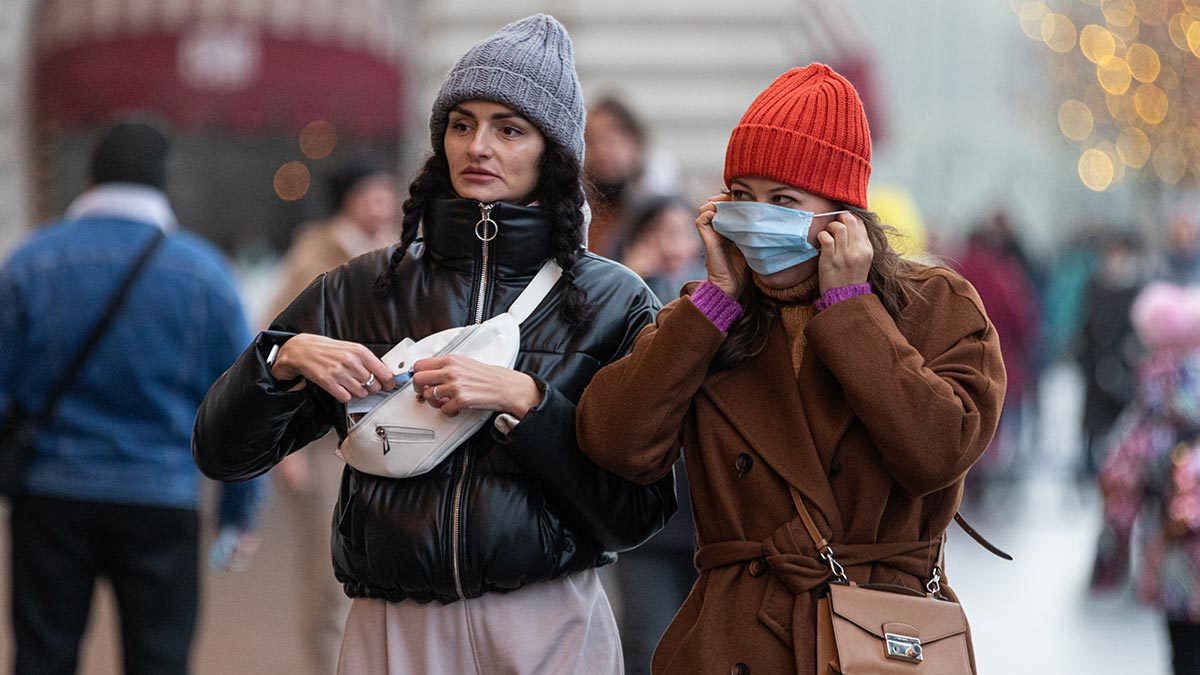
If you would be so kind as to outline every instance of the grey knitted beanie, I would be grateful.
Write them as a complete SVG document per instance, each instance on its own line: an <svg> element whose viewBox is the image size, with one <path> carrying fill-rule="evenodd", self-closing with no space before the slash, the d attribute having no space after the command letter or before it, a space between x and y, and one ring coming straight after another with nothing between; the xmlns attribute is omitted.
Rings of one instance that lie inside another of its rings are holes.
<svg viewBox="0 0 1200 675"><path fill-rule="evenodd" d="M537 14L512 23L470 49L449 72L435 100L430 120L431 140L436 147L443 142L450 109L459 102L481 99L503 104L518 112L537 126L545 136L568 150L582 166L584 155L584 137L585 111L580 84L574 66L572 43L566 29L552 16Z"/></svg>

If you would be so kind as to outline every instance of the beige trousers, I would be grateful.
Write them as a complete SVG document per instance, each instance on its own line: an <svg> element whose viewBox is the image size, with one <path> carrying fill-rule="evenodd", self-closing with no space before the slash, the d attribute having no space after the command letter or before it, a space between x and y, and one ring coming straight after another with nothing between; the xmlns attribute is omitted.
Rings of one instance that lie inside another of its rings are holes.
<svg viewBox="0 0 1200 675"><path fill-rule="evenodd" d="M355 599L352 603L342 646L338 675L592 675L622 675L623 665L616 623L595 569L551 581L536 583L508 594L494 594L444 605L437 603L422 604L411 601L389 603L381 600Z"/></svg>
<svg viewBox="0 0 1200 675"><path fill-rule="evenodd" d="M334 575L331 550L331 528L344 462L335 456L337 436L332 433L298 451L307 460L311 478L309 489L299 493L278 488L279 497L286 512L288 527L293 528L298 548L297 561L300 572L299 596L304 646L312 675L333 675L336 671L343 629L350 602Z"/></svg>

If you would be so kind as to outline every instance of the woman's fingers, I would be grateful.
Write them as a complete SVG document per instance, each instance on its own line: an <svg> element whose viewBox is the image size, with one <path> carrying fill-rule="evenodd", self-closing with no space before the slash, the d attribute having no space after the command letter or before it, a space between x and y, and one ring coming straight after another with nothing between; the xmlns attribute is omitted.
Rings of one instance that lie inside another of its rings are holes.
<svg viewBox="0 0 1200 675"><path fill-rule="evenodd" d="M822 257L834 254L837 247L833 236L826 231L818 232L817 238Z"/></svg>
<svg viewBox="0 0 1200 675"><path fill-rule="evenodd" d="M844 251L848 248L849 238L847 226L843 222L835 220L828 226L827 230L833 237L837 248Z"/></svg>

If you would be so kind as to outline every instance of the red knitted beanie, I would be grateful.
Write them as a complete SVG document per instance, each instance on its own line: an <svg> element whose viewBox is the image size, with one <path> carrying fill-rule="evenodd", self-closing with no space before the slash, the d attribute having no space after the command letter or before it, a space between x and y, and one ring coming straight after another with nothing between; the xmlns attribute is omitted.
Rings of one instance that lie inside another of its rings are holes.
<svg viewBox="0 0 1200 675"><path fill-rule="evenodd" d="M736 177L758 177L772 179L823 197L866 209L871 150L870 132L861 101L852 84L825 64L814 63L805 67L792 69L780 76L755 99L731 134L727 149L724 176L726 186Z"/></svg>

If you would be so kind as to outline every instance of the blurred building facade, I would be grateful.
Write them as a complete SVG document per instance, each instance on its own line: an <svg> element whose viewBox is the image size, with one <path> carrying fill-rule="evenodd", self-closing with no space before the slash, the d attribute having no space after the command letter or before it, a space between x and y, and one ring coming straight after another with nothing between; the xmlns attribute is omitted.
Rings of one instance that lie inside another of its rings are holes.
<svg viewBox="0 0 1200 675"><path fill-rule="evenodd" d="M170 193L182 220L231 251L286 246L292 225L320 209L322 176L327 160L364 145L394 156L398 148L406 34L401 2L374 0L294 2L290 0L169 0L29 0L5 3L4 46L18 57L0 88L8 118L2 133L16 141L3 173L4 187L20 196L20 214L4 214L18 226L56 216L83 188L88 148L96 128L117 113L144 110L165 121L177 135L175 159L171 168Z"/></svg>
<svg viewBox="0 0 1200 675"><path fill-rule="evenodd" d="M1023 232L1038 249L1065 239L1077 222L1093 216L1122 220L1135 217L1149 206L1131 189L1095 194L1080 185L1075 166L1078 155L1058 133L1057 102L1046 95L1046 69L1037 46L1024 36L1009 2L855 0L849 4L813 0L753 0L733 6L715 0L512 0L494 4L476 0L0 0L0 142L9 150L0 157L0 198L10 207L0 214L0 247L7 247L27 225L69 197L70 174L78 168L63 163L61 150L46 146L36 107L38 79L48 38L38 21L49 9L62 5L61 30L77 37L78 32L108 30L114 25L146 26L147 16L164 15L178 27L192 10L202 19L232 16L235 28L208 37L194 51L201 61L192 73L218 81L238 78L246 50L220 50L220 46L245 44L246 33L236 30L238 24L256 27L251 34L378 50L408 67L396 123L403 176L418 163L428 144L424 122L435 89L455 57L496 26L536 11L554 13L573 32L581 77L589 97L616 92L649 122L654 143L681 159L692 196L705 196L718 188L727 134L754 95L786 68L821 59L849 72L868 93L868 107L877 131L874 180L910 190L932 231L962 234L974 215L1004 205L1016 214L1018 222L1037 223ZM196 170L219 171L231 163L253 163L255 155L243 142L220 147L220 156ZM42 176L45 154L59 152L59 171ZM235 125L255 122L255 111L230 111ZM94 5L106 14L88 21L79 7ZM204 63L204 55L213 51L227 56Z"/></svg>

